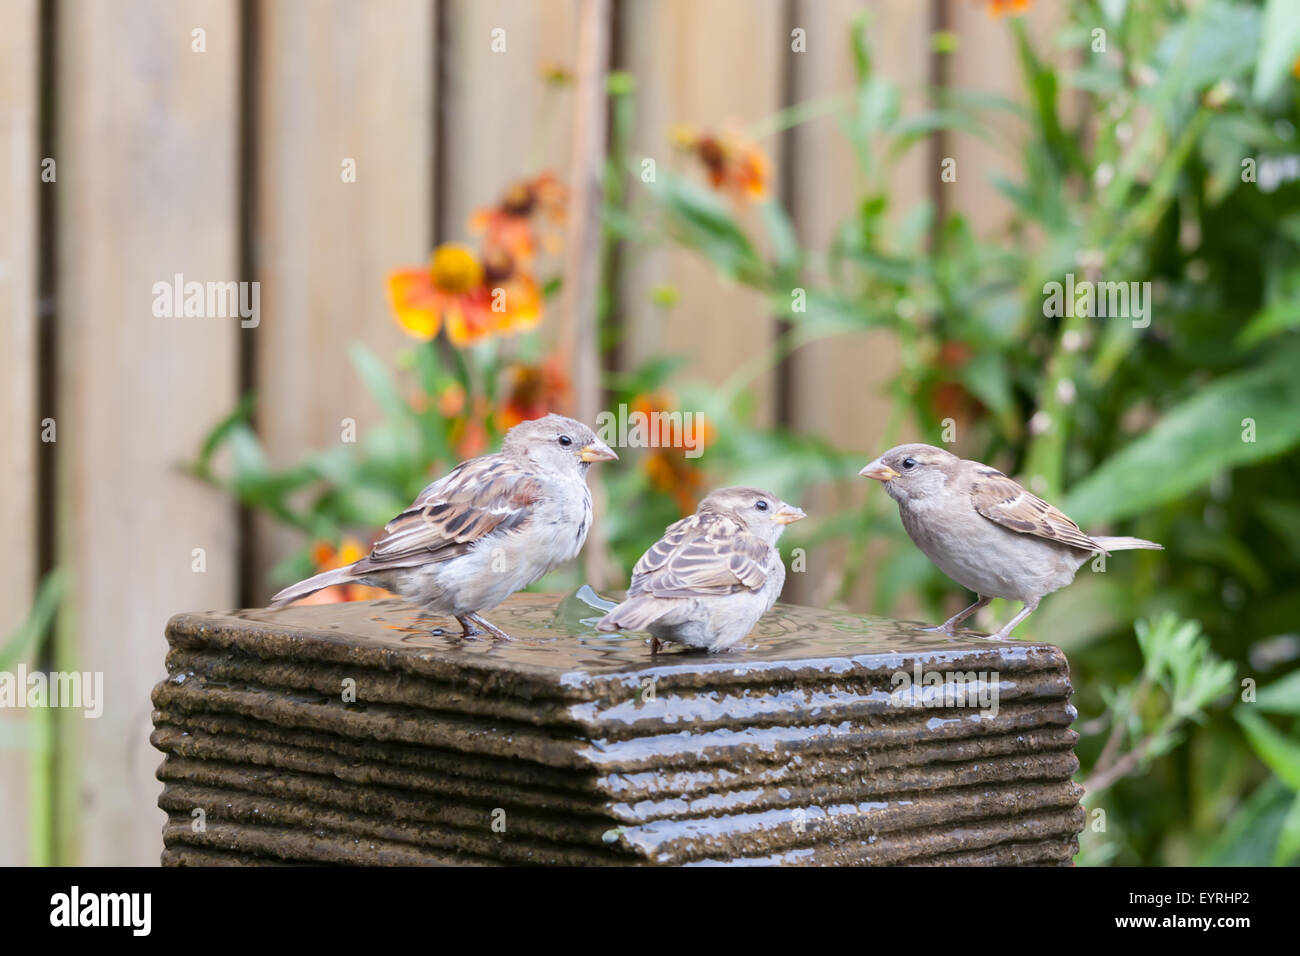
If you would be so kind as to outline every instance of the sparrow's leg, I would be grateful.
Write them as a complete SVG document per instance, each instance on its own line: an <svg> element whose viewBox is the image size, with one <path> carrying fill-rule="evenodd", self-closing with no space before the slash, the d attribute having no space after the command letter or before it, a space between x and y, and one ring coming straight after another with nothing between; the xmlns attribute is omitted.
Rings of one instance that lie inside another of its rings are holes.
<svg viewBox="0 0 1300 956"><path fill-rule="evenodd" d="M942 624L928 630L951 632L956 626L976 612L991 603L992 597L978 596L978 600L973 604L958 613Z"/></svg>
<svg viewBox="0 0 1300 956"><path fill-rule="evenodd" d="M472 621L497 640L508 641L512 640L508 634L476 613L466 616Z"/></svg>
<svg viewBox="0 0 1300 956"><path fill-rule="evenodd" d="M664 645L657 637L651 636L651 648L652 654L658 653Z"/></svg>
<svg viewBox="0 0 1300 956"><path fill-rule="evenodd" d="M456 619L462 626L462 633L460 636L466 638L474 638L484 633L476 625L475 615L457 616Z"/></svg>
<svg viewBox="0 0 1300 956"><path fill-rule="evenodd" d="M995 639L1008 639L1011 632L1018 624L1038 607L1038 599L1031 602L1026 602L1022 610L997 632L991 636Z"/></svg>

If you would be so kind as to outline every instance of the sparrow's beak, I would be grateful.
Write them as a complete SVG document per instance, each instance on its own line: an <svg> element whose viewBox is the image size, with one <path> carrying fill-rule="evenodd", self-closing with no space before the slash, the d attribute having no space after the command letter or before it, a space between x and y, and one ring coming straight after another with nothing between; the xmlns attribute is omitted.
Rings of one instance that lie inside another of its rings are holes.
<svg viewBox="0 0 1300 956"><path fill-rule="evenodd" d="M773 519L778 524L785 525L793 523L806 517L806 513L801 509L795 506L787 504L783 504L774 514Z"/></svg>
<svg viewBox="0 0 1300 956"><path fill-rule="evenodd" d="M887 482L895 478L899 477L900 473L888 466L884 464L878 459L865 466L859 473L862 476L874 479L882 482Z"/></svg>
<svg viewBox="0 0 1300 956"><path fill-rule="evenodd" d="M583 462L589 463L601 461L617 460L619 456L605 443L598 439L581 449L578 456Z"/></svg>

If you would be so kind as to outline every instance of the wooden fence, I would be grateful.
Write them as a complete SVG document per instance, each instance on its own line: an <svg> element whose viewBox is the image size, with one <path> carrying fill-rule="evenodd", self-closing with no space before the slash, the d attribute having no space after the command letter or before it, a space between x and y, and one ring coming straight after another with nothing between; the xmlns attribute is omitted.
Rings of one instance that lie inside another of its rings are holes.
<svg viewBox="0 0 1300 956"><path fill-rule="evenodd" d="M104 674L104 709L98 720L59 714L51 743L32 711L0 709L0 864L28 860L153 865L161 848L148 693L163 672L163 624L175 611L230 607L264 598L264 570L300 542L269 526L242 526L230 501L177 472L209 427L251 386L261 395L257 428L279 465L337 440L340 419L352 416L363 430L378 412L360 392L346 354L353 340L388 355L403 339L386 312L383 277L390 267L422 261L436 241L464 236L467 216L517 177L546 167L564 172L571 115L543 110L539 63L573 61L578 0L0 0L0 390L0 529L0 637L13 632L25 615L42 572L56 565L69 570L72 584L58 616L55 656L35 663ZM1005 27L967 0L620 0L606 23L613 65L635 75L638 91L636 146L644 155L666 154L671 126L753 123L787 104L851 85L850 20L867 9L878 69L901 81L911 106L923 103L931 80L1016 94L1014 56ZM765 346L763 303L680 252L656 252L627 263L618 286L629 357L690 346L697 375L718 381ZM774 381L761 382L765 413L816 433L834 424L866 451L881 433L885 404L877 389L895 361L887 336L806 348L791 363L789 400L779 408ZM803 242L821 249L855 193L849 146L828 117L766 144ZM986 177L1000 159L991 146L964 141L961 181L938 190L937 150L919 150L892 187L901 206L926 195L993 223L1000 211ZM202 280L255 279L261 283L261 323L253 330L227 319L154 318L152 286L177 274ZM961 48L936 75L929 37L938 26L960 33ZM666 281L678 288L679 305L667 313L648 306L649 289ZM1031 29L1050 31L1052 11L1033 12ZM795 28L805 31L807 53L790 51ZM346 159L356 160L356 182L339 176ZM493 52L494 30L504 30L505 52Z"/></svg>

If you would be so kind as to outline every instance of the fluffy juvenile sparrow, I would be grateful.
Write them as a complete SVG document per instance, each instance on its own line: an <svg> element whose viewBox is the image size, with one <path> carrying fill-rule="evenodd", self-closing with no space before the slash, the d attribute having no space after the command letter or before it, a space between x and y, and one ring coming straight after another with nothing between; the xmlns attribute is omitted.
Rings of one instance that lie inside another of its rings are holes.
<svg viewBox="0 0 1300 956"><path fill-rule="evenodd" d="M949 577L977 594L978 600L939 627L948 631L997 597L1022 601L1024 608L993 636L1002 640L1037 607L1042 597L1071 583L1078 569L1095 553L1132 549L1163 549L1162 545L1134 537L1089 537L1063 513L995 469L926 444L907 444L893 448L863 468L859 474L881 481L889 495L898 502L903 526L918 548Z"/></svg>
<svg viewBox="0 0 1300 956"><path fill-rule="evenodd" d="M765 492L750 488L732 487L715 490L702 500L695 513L669 526L662 538L641 557L634 568L627 598L597 622L601 631L630 630L648 631L652 636L652 651L658 651L663 640L718 652L742 640L779 597L787 573L775 544L786 525L805 517L805 512Z"/></svg>
<svg viewBox="0 0 1300 956"><path fill-rule="evenodd" d="M278 608L327 586L353 581L387 589L434 615L454 615L467 638L485 631L496 638L509 640L508 635L478 615L580 553L592 520L592 499L584 478L590 463L619 457L586 426L572 419L553 414L521 423L507 431L501 451L466 461L424 489L410 507L389 522L367 556L349 566L320 574L278 592L269 605Z"/></svg>

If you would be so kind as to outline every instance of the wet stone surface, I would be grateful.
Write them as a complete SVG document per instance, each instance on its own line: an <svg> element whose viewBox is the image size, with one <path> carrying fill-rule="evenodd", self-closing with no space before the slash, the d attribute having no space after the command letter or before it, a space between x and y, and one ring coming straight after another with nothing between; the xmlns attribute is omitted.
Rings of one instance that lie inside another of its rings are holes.
<svg viewBox="0 0 1300 956"><path fill-rule="evenodd" d="M509 643L458 638L454 621L428 620L399 600L179 615L168 624L168 677L154 689L154 745L163 752L164 865L248 865L257 863L663 865L1069 864L1082 826L1067 661L1055 646L922 631L919 626L829 611L777 606L741 649L715 656L674 648L652 655L644 635L595 632L601 609L575 595L520 594L489 616L515 638ZM203 808L205 827L193 827L194 809Z"/></svg>

